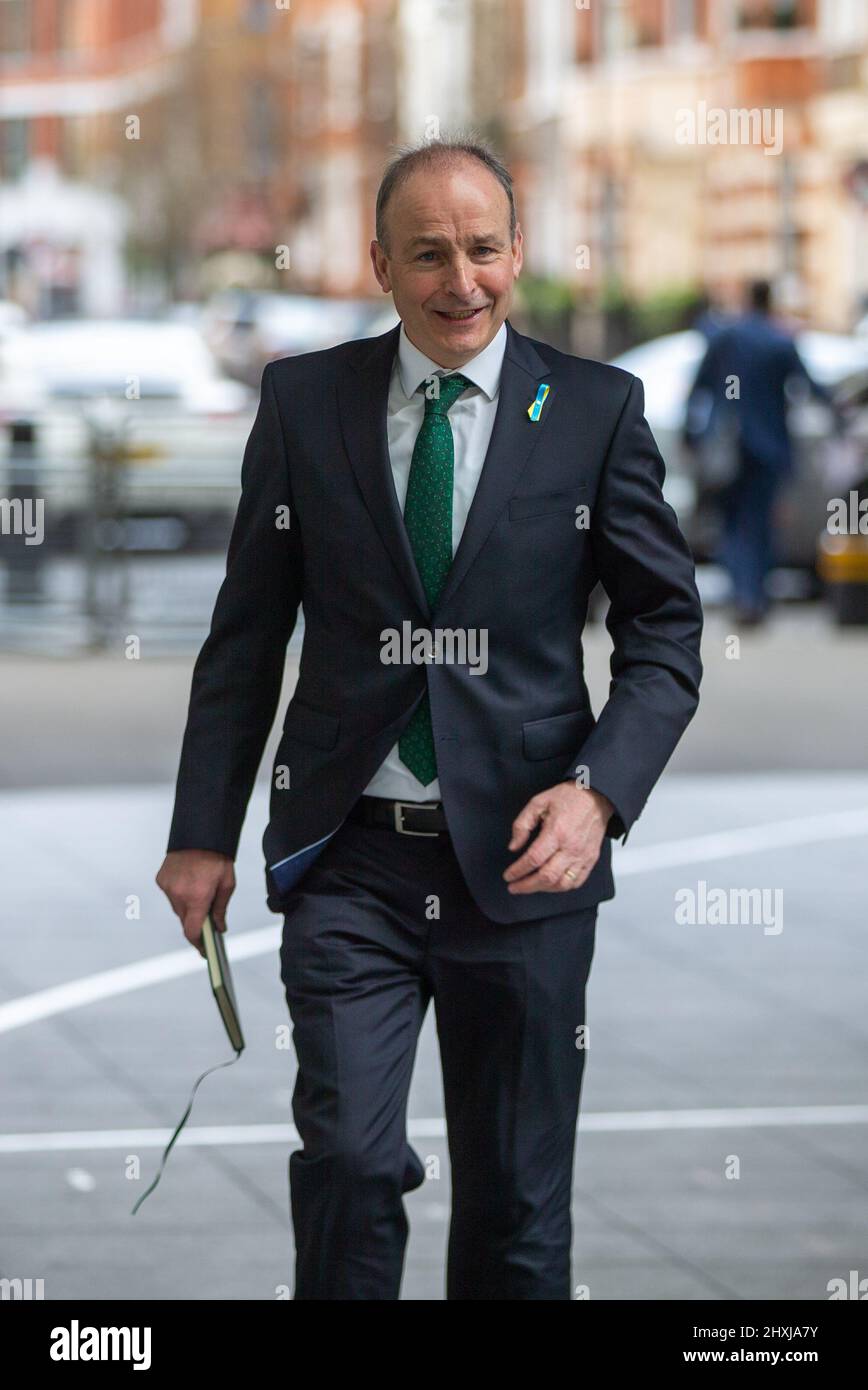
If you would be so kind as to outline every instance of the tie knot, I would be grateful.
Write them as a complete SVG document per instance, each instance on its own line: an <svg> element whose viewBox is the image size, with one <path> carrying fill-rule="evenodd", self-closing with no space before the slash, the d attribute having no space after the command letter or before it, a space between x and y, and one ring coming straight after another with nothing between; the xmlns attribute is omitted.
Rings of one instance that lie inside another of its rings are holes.
<svg viewBox="0 0 868 1390"><path fill-rule="evenodd" d="M459 372L448 375L437 374L425 383L425 415L434 414L445 415L463 391L474 384Z"/></svg>

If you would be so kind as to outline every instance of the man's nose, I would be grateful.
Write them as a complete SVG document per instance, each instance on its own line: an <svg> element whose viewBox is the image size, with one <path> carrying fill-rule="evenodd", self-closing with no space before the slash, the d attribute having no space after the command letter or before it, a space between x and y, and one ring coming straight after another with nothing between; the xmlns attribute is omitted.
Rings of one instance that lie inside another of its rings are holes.
<svg viewBox="0 0 868 1390"><path fill-rule="evenodd" d="M463 258L459 258L450 262L447 277L446 288L453 294L463 299L471 297L474 291L474 281L472 273L473 268L469 262Z"/></svg>

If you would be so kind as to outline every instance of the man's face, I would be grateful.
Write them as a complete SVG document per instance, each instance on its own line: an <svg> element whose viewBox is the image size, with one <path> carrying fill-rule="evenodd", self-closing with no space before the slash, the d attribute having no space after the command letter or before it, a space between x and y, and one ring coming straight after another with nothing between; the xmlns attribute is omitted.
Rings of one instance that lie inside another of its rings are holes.
<svg viewBox="0 0 868 1390"><path fill-rule="evenodd" d="M509 238L509 208L506 192L493 174L477 160L468 158L455 165L437 165L416 171L392 196L385 213L389 234L389 256L377 241L371 242L371 258L378 284L392 295L408 336L417 348L441 366L452 369L463 365L490 343L507 316L522 263L522 233L518 226L513 244Z"/></svg>

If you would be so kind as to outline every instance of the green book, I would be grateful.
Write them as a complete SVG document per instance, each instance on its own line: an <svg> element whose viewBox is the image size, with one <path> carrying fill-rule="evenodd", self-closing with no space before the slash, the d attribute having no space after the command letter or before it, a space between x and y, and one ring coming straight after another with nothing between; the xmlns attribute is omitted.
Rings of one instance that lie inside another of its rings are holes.
<svg viewBox="0 0 868 1390"><path fill-rule="evenodd" d="M216 928L209 913L203 924L202 938L205 950L211 986L231 1044L237 1052L242 1051L245 1046L235 999L230 971L223 938L224 934Z"/></svg>

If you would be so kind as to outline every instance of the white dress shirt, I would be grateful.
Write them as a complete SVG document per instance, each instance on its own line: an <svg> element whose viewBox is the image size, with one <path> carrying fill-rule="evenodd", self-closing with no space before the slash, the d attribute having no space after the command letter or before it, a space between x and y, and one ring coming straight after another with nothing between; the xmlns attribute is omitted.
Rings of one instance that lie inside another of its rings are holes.
<svg viewBox="0 0 868 1390"><path fill-rule="evenodd" d="M455 401L448 413L454 439L454 475L452 523L452 553L454 557L480 477L495 418L507 329L503 323L494 338L484 349L457 370L475 384ZM422 352L408 339L402 322L390 385L387 410L387 427L390 462L399 506L403 515L413 450L424 416L424 384L433 374L452 375ZM396 742L363 793L406 801L432 801L440 799L439 779L424 786L401 760Z"/></svg>

